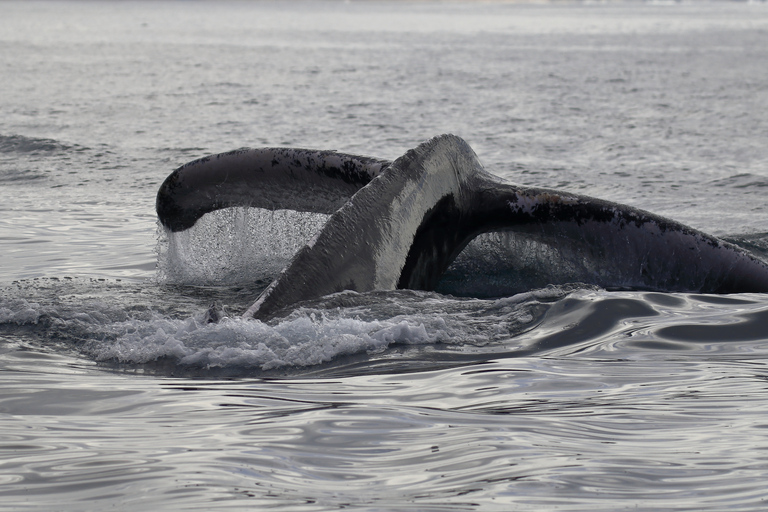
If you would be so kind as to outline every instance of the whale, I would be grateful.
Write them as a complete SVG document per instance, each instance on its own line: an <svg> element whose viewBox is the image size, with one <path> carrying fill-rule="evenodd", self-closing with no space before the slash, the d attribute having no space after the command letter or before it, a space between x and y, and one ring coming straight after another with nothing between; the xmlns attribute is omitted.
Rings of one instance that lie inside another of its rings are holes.
<svg viewBox="0 0 768 512"><path fill-rule="evenodd" d="M425 141L393 161L332 151L294 148L245 148L195 160L171 172L157 193L156 208L160 224L173 233L192 228L203 215L219 209L237 207L291 210L331 215L323 227L294 257L242 316L266 320L303 302L346 290L359 292L402 289L435 290L465 249L489 232L513 236L540 246L557 267L588 269L589 281L604 288L726 294L768 292L768 264L742 248L688 226L641 209L583 195L509 183L485 170L471 146L459 136L444 134ZM510 261L521 262L520 245L515 244L506 255Z"/></svg>

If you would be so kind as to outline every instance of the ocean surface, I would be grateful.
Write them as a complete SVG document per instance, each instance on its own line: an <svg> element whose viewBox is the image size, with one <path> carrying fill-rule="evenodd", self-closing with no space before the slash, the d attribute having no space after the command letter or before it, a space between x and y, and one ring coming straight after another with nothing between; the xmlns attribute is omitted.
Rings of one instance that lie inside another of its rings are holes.
<svg viewBox="0 0 768 512"><path fill-rule="evenodd" d="M237 318L326 219L294 212L232 209L209 215L190 231L172 235L159 228L153 206L158 186L173 169L196 158L241 147L286 146L327 149L393 159L432 136L451 132L467 140L489 171L514 183L560 189L629 204L713 233L768 259L768 5L764 2L558 4L298 1L0 2L0 510L541 511L763 511L768 499L768 294L715 295L605 290L588 283L552 282L514 295L491 297L483 284L462 296L412 291L345 293L313 301L267 323ZM211 303L232 314L217 324L204 323ZM492 267L495 254L492 241L475 257Z"/></svg>

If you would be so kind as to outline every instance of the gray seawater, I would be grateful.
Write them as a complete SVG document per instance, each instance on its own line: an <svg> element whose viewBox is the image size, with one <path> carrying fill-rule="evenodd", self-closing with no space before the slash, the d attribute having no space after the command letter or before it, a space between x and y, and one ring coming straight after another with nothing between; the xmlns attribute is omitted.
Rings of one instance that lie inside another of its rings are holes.
<svg viewBox="0 0 768 512"><path fill-rule="evenodd" d="M420 510L765 510L768 494L768 299L763 293L723 296L601 290L590 285L557 283L517 295L482 300L410 291L345 294L319 299L267 324L235 318L324 220L285 212L230 210L211 216L189 233L170 237L157 228L153 198L160 183L175 167L198 157L243 146L300 146L394 158L433 135L449 132L465 137L489 170L514 182L568 190L638 206L734 241L765 258L768 254L768 8L765 3L615 4L530 5L493 3L319 2L0 2L0 510ZM204 313L213 301L234 315L218 324L204 324Z"/></svg>

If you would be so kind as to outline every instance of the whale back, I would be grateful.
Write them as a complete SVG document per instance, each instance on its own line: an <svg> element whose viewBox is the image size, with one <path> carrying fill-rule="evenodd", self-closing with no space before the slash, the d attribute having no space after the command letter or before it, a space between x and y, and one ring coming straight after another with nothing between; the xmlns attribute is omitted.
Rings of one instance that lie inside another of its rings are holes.
<svg viewBox="0 0 768 512"><path fill-rule="evenodd" d="M189 229L202 215L219 209L238 206L263 208L272 210L285 209L306 212L331 214L340 208L347 200L391 163L386 160L328 151L288 148L261 148L257 149L242 149L205 157L181 166L166 178L157 193L156 208L160 222L173 232Z"/></svg>

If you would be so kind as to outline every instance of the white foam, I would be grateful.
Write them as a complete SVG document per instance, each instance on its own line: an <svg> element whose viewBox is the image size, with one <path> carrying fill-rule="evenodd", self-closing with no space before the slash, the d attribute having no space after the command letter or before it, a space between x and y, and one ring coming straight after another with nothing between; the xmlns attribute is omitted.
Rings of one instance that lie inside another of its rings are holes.
<svg viewBox="0 0 768 512"><path fill-rule="evenodd" d="M0 324L11 324L22 325L37 324L39 320L41 312L41 308L39 304L33 302L29 302L23 299L14 299L0 304Z"/></svg>
<svg viewBox="0 0 768 512"><path fill-rule="evenodd" d="M287 317L266 323L250 319L224 317L217 323L207 323L207 311L201 309L195 314L177 313L171 304L166 312L140 306L147 297L137 293L123 293L134 289L129 286L116 287L117 295L100 296L104 285L98 282L95 289L86 283L45 283L54 286L74 287L75 294L62 301L60 296L53 304L15 296L0 298L0 327L11 332L33 332L36 338L65 343L95 360L132 366L150 365L157 361L181 369L269 370L277 368L310 366L325 363L343 355L380 353L394 346L435 345L464 351L496 344L505 345L518 333L535 324L541 303L556 300L566 294L564 290L553 288L497 300L459 299L433 293L406 290L368 293L342 292L298 307ZM51 288L32 286L10 292L51 296ZM137 302L125 301L126 296Z"/></svg>
<svg viewBox="0 0 768 512"><path fill-rule="evenodd" d="M158 317L150 321L130 321L113 324L110 329L115 333L122 332L114 340L91 344L91 350L96 358L103 361L112 360L124 363L143 364L162 358L173 358L180 364L204 368L223 367L258 367L265 370L285 366L304 366L320 364L340 355L383 350L394 343L413 344L433 343L441 334L427 331L423 323L405 317L382 321L364 321L352 318L332 318L312 313L307 316L298 316L271 326L258 321L238 318L225 318L215 324L204 324L197 318L178 320Z"/></svg>

